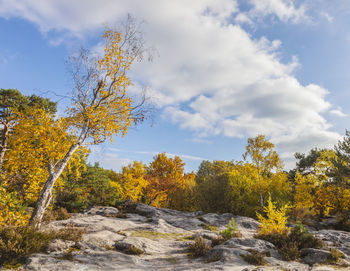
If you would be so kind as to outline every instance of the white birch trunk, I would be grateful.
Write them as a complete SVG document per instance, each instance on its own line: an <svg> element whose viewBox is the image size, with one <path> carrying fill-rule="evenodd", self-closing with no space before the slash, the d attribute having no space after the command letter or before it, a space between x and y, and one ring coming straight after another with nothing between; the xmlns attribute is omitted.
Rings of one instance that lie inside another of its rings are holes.
<svg viewBox="0 0 350 271"><path fill-rule="evenodd" d="M71 147L63 159L59 164L55 170L50 169L50 174L43 188L40 193L35 205L33 212L29 221L28 225L33 226L39 228L44 214L52 199L52 190L54 185L56 181L59 177L70 159L76 150L83 144L78 142L71 146Z"/></svg>

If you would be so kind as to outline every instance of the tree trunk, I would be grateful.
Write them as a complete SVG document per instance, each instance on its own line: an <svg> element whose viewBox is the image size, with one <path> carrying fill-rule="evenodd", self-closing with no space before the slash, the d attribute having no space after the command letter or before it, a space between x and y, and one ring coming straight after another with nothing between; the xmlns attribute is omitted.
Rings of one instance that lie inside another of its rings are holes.
<svg viewBox="0 0 350 271"><path fill-rule="evenodd" d="M1 139L0 157L0 171L1 173L2 169L5 153L7 150L7 138L9 130L9 128L7 124L2 124L4 125L2 138Z"/></svg>
<svg viewBox="0 0 350 271"><path fill-rule="evenodd" d="M258 172L259 188L260 192L259 190L260 194L260 203L262 209L264 205L264 204L262 192L262 186L261 182L260 173L259 167L257 167Z"/></svg>
<svg viewBox="0 0 350 271"><path fill-rule="evenodd" d="M35 205L33 212L29 221L28 225L33 226L39 228L44 214L51 201L52 197L52 190L54 185L56 181L59 177L70 159L76 150L80 147L82 143L78 142L78 143L73 144L63 159L59 164L54 172L49 168L50 174L43 188L40 193Z"/></svg>

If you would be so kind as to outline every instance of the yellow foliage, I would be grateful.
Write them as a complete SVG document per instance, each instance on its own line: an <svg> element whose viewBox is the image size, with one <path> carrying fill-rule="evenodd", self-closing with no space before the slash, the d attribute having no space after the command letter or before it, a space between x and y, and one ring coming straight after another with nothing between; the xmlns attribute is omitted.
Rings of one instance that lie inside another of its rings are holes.
<svg viewBox="0 0 350 271"><path fill-rule="evenodd" d="M121 34L112 30L106 30L102 37L105 39L104 56L96 60L96 66L99 72L94 75L95 78L90 78L90 80L96 80L97 84L96 88L90 95L82 94L82 90L79 90L72 107L67 109L68 118L77 133L87 128L86 134L86 138L90 138L95 145L104 142L108 137L112 143L113 135L121 133L123 137L132 123L136 121L132 115L133 109L133 101L131 97L127 96L127 88L132 84L126 74L134 60L129 53L124 50L122 45L125 40L122 40Z"/></svg>
<svg viewBox="0 0 350 271"><path fill-rule="evenodd" d="M24 225L28 222L29 218L24 209L21 202L18 198L17 194L14 192L8 192L6 185L2 184L0 186L0 226L9 225L16 225L20 226Z"/></svg>
<svg viewBox="0 0 350 271"><path fill-rule="evenodd" d="M9 174L16 174L21 173L25 179L23 186L25 192L24 199L31 203L35 202L42 187L49 174L48 171L48 163L55 164L63 159L70 147L74 138L66 132L68 124L64 118L54 119L52 115L48 113L43 109L39 108L31 108L31 111L24 113L18 113L19 118L17 124L14 128L9 141L10 148L7 153L7 159L4 167ZM80 148L80 152L75 153L69 163L74 164L76 161L81 159L81 155L85 155L88 151L84 148ZM57 180L56 186L62 186L63 184L61 180Z"/></svg>
<svg viewBox="0 0 350 271"><path fill-rule="evenodd" d="M146 168L144 164L142 162L134 161L133 164L128 165L127 167L123 167L122 171L122 175L121 184L123 190L122 197L125 199L129 199L129 198L135 201L139 201L143 195L144 194L144 190L149 183L145 178L146 172Z"/></svg>
<svg viewBox="0 0 350 271"><path fill-rule="evenodd" d="M147 175L147 180L149 183L146 188L146 194L148 199L148 204L151 204L155 206L167 207L170 202L172 197L175 192L185 188L187 180L184 176L184 164L180 157L176 156L173 158L168 158L165 153L160 153L154 157L154 161L149 165Z"/></svg>
<svg viewBox="0 0 350 271"><path fill-rule="evenodd" d="M289 206L287 205L282 206L278 211L274 203L272 201L270 196L267 202L267 206L264 206L264 211L266 214L266 218L260 214L258 212L257 215L258 219L261 224L258 230L258 233L262 235L277 234L285 234L288 229L286 225L288 217L287 217L286 213Z"/></svg>
<svg viewBox="0 0 350 271"><path fill-rule="evenodd" d="M303 176L303 175L298 172L297 173L295 179L295 190L294 199L296 206L297 209L312 208L313 208L315 203L314 196L314 191L316 187L317 179L312 175Z"/></svg>

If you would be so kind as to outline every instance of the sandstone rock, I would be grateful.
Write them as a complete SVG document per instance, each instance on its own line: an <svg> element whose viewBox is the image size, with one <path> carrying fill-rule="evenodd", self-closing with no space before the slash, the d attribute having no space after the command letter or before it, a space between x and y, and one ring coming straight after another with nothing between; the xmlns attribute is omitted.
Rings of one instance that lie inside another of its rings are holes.
<svg viewBox="0 0 350 271"><path fill-rule="evenodd" d="M75 244L75 242L66 240L56 239L54 241L49 244L46 250L47 253L61 253L66 251Z"/></svg>
<svg viewBox="0 0 350 271"><path fill-rule="evenodd" d="M194 259L187 256L189 244L194 241L189 239L196 235L202 236L211 244L210 240L219 236L218 232L203 229L203 224L215 225L221 230L225 229L227 225L232 218L233 214L204 214L200 212L183 212L129 202L129 208L118 208L127 214L124 218L117 217L118 209L111 207L96 207L92 208L84 214L75 214L67 220L50 222L49 228L62 228L68 226L80 227L85 229L83 241L73 244L80 249L71 253L70 258L64 258L64 253L73 243L58 240L49 245L48 254L42 254L30 255L28 262L19 270L24 271L38 271L42 270L63 271L87 270L118 271L131 270L146 271L155 270L160 271L215 270L234 271L251 270L268 271L276 270L305 271L303 270L322 271L338 270L336 266L324 265L320 266L316 264L311 267L304 263L296 262L286 262L281 260L273 244L263 240L253 238L260 223L248 217L234 216L238 229L242 234L243 238L233 238L213 248L203 257ZM324 240L329 247L334 247L346 253L350 252L350 233L332 230L326 231L313 231L313 234ZM263 253L269 253L271 257L265 256L268 266L253 266L243 260L242 255L248 254L251 248ZM317 263L328 257L330 252L323 250L316 250L310 249L303 252L306 263ZM127 251L143 251L140 255L125 254ZM349 257L345 255L342 263L350 262Z"/></svg>
<svg viewBox="0 0 350 271"><path fill-rule="evenodd" d="M95 206L86 211L85 214L90 215L99 215L107 217L115 217L118 215L119 211L117 208L113 207Z"/></svg>
<svg viewBox="0 0 350 271"><path fill-rule="evenodd" d="M318 263L318 264L323 263L327 263L329 260L331 256L331 253L328 251L320 249L308 248L306 248L301 250L302 261L307 264L312 265Z"/></svg>

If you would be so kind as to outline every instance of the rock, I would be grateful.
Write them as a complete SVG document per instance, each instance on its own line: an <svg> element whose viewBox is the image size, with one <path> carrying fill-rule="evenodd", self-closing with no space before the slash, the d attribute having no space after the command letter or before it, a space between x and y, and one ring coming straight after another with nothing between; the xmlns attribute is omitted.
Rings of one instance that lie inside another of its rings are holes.
<svg viewBox="0 0 350 271"><path fill-rule="evenodd" d="M326 217L328 218L324 218L321 222L320 221L318 225L322 228L326 229L330 228L334 228L339 222L339 221L337 217Z"/></svg>
<svg viewBox="0 0 350 271"><path fill-rule="evenodd" d="M39 271L44 270L61 271L65 270L70 271L78 270L127 271L131 270L146 271L154 270L161 271L213 270L234 271L251 270L268 271L279 270L302 271L325 271L336 270L337 266L321 265L314 264L311 268L306 264L325 263L331 252L324 250L307 249L303 251L305 263L295 262L286 262L281 260L273 244L266 241L253 238L260 223L251 218L236 216L229 214L204 214L200 212L183 212L161 208L157 208L143 204L128 202L128 208L118 208L97 206L90 209L84 214L75 214L69 219L62 221L53 221L48 224L50 228L59 229L69 226L84 228L85 232L82 241L76 243L68 241L56 240L48 246L48 254L39 254L31 255L27 263L18 270L23 271ZM191 258L187 255L189 245L194 242L191 238L197 235L202 236L208 243L219 236L218 232L203 229L203 224L216 226L220 230L225 229L233 216L236 220L238 230L243 234L242 238L235 237L210 249L205 256L198 258ZM326 231L313 231L312 233L323 240L330 247L337 248L345 253L350 252L350 233L332 230ZM244 261L241 255L248 255L250 249L269 255L264 258L269 264L265 266L254 266ZM344 255L339 264L345 264L350 262L350 258ZM118 216L119 210L126 214L123 218ZM75 250L68 250L72 246L78 248Z"/></svg>
<svg viewBox="0 0 350 271"><path fill-rule="evenodd" d="M75 242L66 240L56 239L54 241L49 244L46 250L47 253L61 253L65 252L71 247L75 245Z"/></svg>
<svg viewBox="0 0 350 271"><path fill-rule="evenodd" d="M103 231L99 231L86 234L83 237L84 242L96 245L97 246L104 247L108 247L113 246L116 241L122 240L125 236L122 235L117 233L106 230L101 230Z"/></svg>
<svg viewBox="0 0 350 271"><path fill-rule="evenodd" d="M232 238L224 243L223 245L228 247L232 247L239 248L242 250L247 251L251 249L258 251L258 252L273 256L274 257L279 259L279 255L274 245L271 243L267 241L253 238Z"/></svg>
<svg viewBox="0 0 350 271"><path fill-rule="evenodd" d="M334 230L322 230L318 231L314 231L313 234L320 239L325 242L326 245L332 248L336 248L341 251L348 255L350 255L350 234L349 232Z"/></svg>
<svg viewBox="0 0 350 271"><path fill-rule="evenodd" d="M117 217L119 211L117 208L113 207L95 206L89 209L84 213L87 215L99 215L107 217Z"/></svg>
<svg viewBox="0 0 350 271"><path fill-rule="evenodd" d="M329 262L330 256L331 258L331 253L328 251L320 249L308 248L304 248L306 249L302 249L301 252L302 261L307 264L312 265L317 263L320 264Z"/></svg>
<svg viewBox="0 0 350 271"><path fill-rule="evenodd" d="M255 231L259 227L261 223L260 223L252 218L239 216L236 216L234 217L237 224L240 228L249 230L253 230Z"/></svg>

